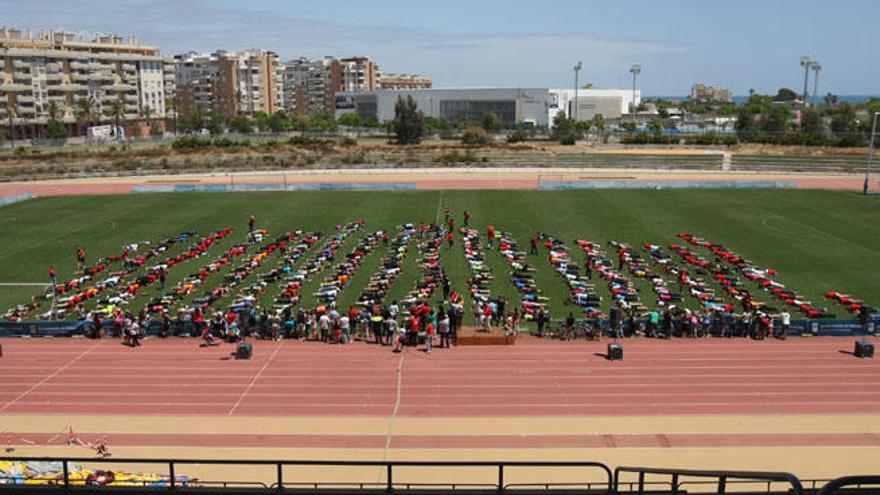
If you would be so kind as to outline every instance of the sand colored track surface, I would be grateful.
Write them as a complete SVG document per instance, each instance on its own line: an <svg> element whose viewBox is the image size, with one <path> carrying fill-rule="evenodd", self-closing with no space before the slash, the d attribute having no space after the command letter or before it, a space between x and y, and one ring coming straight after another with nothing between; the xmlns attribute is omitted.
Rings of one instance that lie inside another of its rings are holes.
<svg viewBox="0 0 880 495"><path fill-rule="evenodd" d="M672 170L662 171L623 169L521 168L462 168L381 169L343 169L277 172L246 172L230 174L215 174L50 180L46 181L0 183L0 197L27 192L37 196L100 194L123 194L132 192L136 186L189 185L201 186L214 185L272 184L277 185L345 183L363 184L390 183L414 183L417 189L537 189L542 183L560 181L630 184L664 182L703 182L707 183L768 181L792 184L801 189L827 189L861 191L864 179L862 175L842 174L830 174ZM880 189L880 181L872 181L872 189Z"/></svg>
<svg viewBox="0 0 880 495"><path fill-rule="evenodd" d="M710 340L684 341L626 340L624 362L607 362L603 357L604 343L546 341L525 337L511 347L462 347L427 355L413 348L398 356L386 348L360 343L344 346L294 341L254 342L255 357L248 361L231 360L232 345L200 349L195 339L149 340L139 350L121 346L118 341L4 339L0 383L0 424L16 454L91 455L85 448L68 446L68 424L83 443L95 443L105 434L115 457L167 457L406 460L597 460L613 465L643 465L791 471L806 479L872 472L880 455L880 361L853 358L851 338L806 338L784 341ZM376 469L336 474L353 480L382 474ZM221 475L204 466L188 470L203 477ZM297 472L302 476L327 476L316 468ZM431 472L426 479L444 479L449 473ZM238 474L263 477L258 467ZM493 474L473 473L474 480Z"/></svg>

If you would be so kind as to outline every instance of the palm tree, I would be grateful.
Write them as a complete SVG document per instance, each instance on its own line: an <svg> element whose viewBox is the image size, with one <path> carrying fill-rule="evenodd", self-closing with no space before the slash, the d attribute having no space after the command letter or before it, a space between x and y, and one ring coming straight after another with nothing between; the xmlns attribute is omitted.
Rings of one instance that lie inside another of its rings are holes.
<svg viewBox="0 0 880 495"><path fill-rule="evenodd" d="M236 105L235 112L236 114L240 112L241 110L241 104L243 100L243 94L241 90L237 89L234 96Z"/></svg>
<svg viewBox="0 0 880 495"><path fill-rule="evenodd" d="M76 115L81 124L89 125L93 123L95 115L94 100L89 96L80 98L76 102Z"/></svg>
<svg viewBox="0 0 880 495"><path fill-rule="evenodd" d="M120 126L120 122L124 114L124 103L121 97L115 100L111 104L111 111L113 115L115 125L118 129Z"/></svg>
<svg viewBox="0 0 880 495"><path fill-rule="evenodd" d="M173 112L172 116L173 120L173 130L175 137L177 134L177 120L178 116L177 113L179 102L178 96L174 95L166 99L165 107Z"/></svg>
<svg viewBox="0 0 880 495"><path fill-rule="evenodd" d="M58 120L60 113L59 109L55 101L50 101L47 107L47 112L50 120Z"/></svg>
<svg viewBox="0 0 880 495"><path fill-rule="evenodd" d="M153 110L149 105L144 105L142 109L143 114L147 125L150 126Z"/></svg>

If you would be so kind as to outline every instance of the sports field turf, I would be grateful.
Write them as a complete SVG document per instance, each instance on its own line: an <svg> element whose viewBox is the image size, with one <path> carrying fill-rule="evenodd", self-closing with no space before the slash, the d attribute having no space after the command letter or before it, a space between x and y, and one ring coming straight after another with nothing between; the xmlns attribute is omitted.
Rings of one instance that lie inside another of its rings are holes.
<svg viewBox="0 0 880 495"><path fill-rule="evenodd" d="M876 281L880 258L880 198L827 191L761 190L647 191L544 191L328 192L272 193L208 193L42 198L0 208L0 230L5 233L0 258L0 283L45 283L49 264L55 264L61 281L74 275L76 246L83 246L89 260L118 253L124 244L146 240L160 240L191 228L204 235L228 225L235 232L203 261L197 260L168 274L170 286L245 236L248 214L256 215L256 227L269 229L269 238L291 230L332 232L335 225L365 219L367 233L409 222L430 222L443 217L442 208L451 207L458 228L464 209L471 211L471 224L484 232L487 224L512 233L526 252L529 238L539 232L550 233L573 247L575 238L602 242L615 240L639 246L646 242L668 247L682 230L721 243L750 259L758 266L778 269L780 280L820 306L827 306L841 316L846 311L821 298L825 291L836 290L858 297L873 305L880 303L880 285ZM568 289L554 272L543 254L533 259L538 287L550 298L553 317L563 317L570 309L562 304ZM455 248L442 250L442 262L456 290L464 291L467 267L457 235ZM356 299L369 276L376 270L386 250L380 246L365 262L340 300L342 308ZM518 300L501 255L489 252L488 260L496 277L491 291ZM0 313L40 291L39 287L0 285ZM410 289L417 274L415 249L411 248L403 273L392 288L390 298L401 296ZM362 232L348 240L339 252L347 253ZM644 300L651 305L653 299L644 284ZM305 297L302 304L314 305L312 298ZM158 288L150 288L149 296L156 295ZM598 294L608 296L604 285ZM320 273L313 285L327 273Z"/></svg>

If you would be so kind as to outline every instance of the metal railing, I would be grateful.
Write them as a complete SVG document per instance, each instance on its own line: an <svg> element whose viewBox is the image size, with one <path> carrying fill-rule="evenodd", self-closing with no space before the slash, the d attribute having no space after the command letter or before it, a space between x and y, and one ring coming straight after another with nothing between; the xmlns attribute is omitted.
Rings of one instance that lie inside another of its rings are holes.
<svg viewBox="0 0 880 495"><path fill-rule="evenodd" d="M857 489L861 489L865 485L880 486L880 476L876 475L868 475L864 476L848 476L835 479L825 484L816 495L832 495L836 493L841 489L845 487L854 487Z"/></svg>
<svg viewBox="0 0 880 495"><path fill-rule="evenodd" d="M640 495L644 495L646 486L645 475L667 475L671 477L669 484L669 493L676 495L683 492L682 487L686 482L681 481L681 477L696 478L711 478L716 480L714 484L717 488L712 492L721 495L727 492L727 486L730 481L763 482L768 483L767 492L771 492L771 486L773 482L783 482L789 484L794 495L804 495L804 490L801 482L794 474L783 472L729 471L699 470L673 469L641 467L617 467L614 472L614 495L620 493L620 485L628 482L621 482L621 474L630 473L638 475L638 481L634 482L635 490L633 490L633 482L630 482L630 493L634 492Z"/></svg>
<svg viewBox="0 0 880 495"><path fill-rule="evenodd" d="M349 489L386 491L422 489L437 489L457 491L478 489L495 491L501 493L530 486L563 486L559 483L508 484L505 477L511 468L578 468L598 470L601 474L602 483L594 480L568 484L579 488L588 487L610 495L613 490L611 468L599 462L529 462L523 461L503 462L481 461L345 461L323 460L242 460L140 458L97 459L93 457L68 458L46 457L0 457L0 460L9 461L52 463L61 463L61 477L54 484L66 488L83 485L80 481L71 482L71 463L126 465L146 465L165 466L167 470L167 488L172 490L184 488L178 477L178 468L183 465L256 466L275 467L273 483L198 480L198 484L203 486L238 487L246 486L279 490L294 488L310 488L315 490L344 487ZM323 467L339 468L344 467L370 467L381 468L385 476L385 481L371 482L315 481L311 482L284 482L284 468L296 466ZM497 483L417 483L395 480L396 468L489 468L497 477Z"/></svg>

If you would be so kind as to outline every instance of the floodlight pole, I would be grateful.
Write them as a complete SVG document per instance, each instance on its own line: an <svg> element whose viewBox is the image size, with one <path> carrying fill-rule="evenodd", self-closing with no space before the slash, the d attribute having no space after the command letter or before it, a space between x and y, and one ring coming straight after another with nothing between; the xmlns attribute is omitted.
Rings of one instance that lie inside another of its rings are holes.
<svg viewBox="0 0 880 495"><path fill-rule="evenodd" d="M803 94L803 105L805 109L808 105L807 101L808 95L808 80L809 72L813 63L811 57L807 56L802 56L800 60L800 65L804 68L805 72Z"/></svg>
<svg viewBox="0 0 880 495"><path fill-rule="evenodd" d="M872 164L872 158L874 146L877 123L879 112L875 112L873 115L873 119L870 139L869 142L869 150L867 159L865 181L864 180L863 190L864 194L868 194L870 190L870 183L869 183Z"/></svg>
<svg viewBox="0 0 880 495"><path fill-rule="evenodd" d="M637 111L635 100L636 102L636 80L641 71L641 67L638 63L631 66L629 71L632 75L632 92L631 111L631 115L634 122L636 119L636 109Z"/></svg>
<svg viewBox="0 0 880 495"><path fill-rule="evenodd" d="M574 101L573 105L572 118L577 121L578 105L578 79L579 73L582 68L582 62L579 61L573 68L575 77L574 90Z"/></svg>
<svg viewBox="0 0 880 495"><path fill-rule="evenodd" d="M815 106L817 103L818 83L819 73L822 69L822 65L815 61L812 66L814 73L814 85L812 103Z"/></svg>

